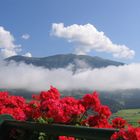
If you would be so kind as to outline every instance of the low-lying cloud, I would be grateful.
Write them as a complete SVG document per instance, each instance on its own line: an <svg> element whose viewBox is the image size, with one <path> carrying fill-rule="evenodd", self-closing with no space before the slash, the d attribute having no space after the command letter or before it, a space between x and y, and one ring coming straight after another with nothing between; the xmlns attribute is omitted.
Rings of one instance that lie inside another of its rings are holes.
<svg viewBox="0 0 140 140"><path fill-rule="evenodd" d="M75 53L78 54L86 54L94 50L99 52L103 52L110 53L115 57L120 58L133 58L134 54L135 56L135 51L130 49L125 45L121 45L115 44L103 33L105 32L99 31L97 30L94 25L90 24L81 25L75 24L65 27L63 23L54 23L52 24L52 28L51 35L52 35L57 37L66 39L67 41L71 43L72 42L76 44L75 47Z"/></svg>
<svg viewBox="0 0 140 140"><path fill-rule="evenodd" d="M139 85L140 81L140 63L131 64L122 66L110 66L105 68L95 69L87 68L83 70L79 70L74 73L73 72L70 68L61 68L49 70L49 69L41 67L37 67L32 65L28 65L23 63L19 63L11 62L8 64L4 62L0 62L0 88L17 89L24 89L32 91L36 91L47 90L51 84L61 90L73 90L78 89L99 90L107 90L128 89L139 89L140 87Z"/></svg>

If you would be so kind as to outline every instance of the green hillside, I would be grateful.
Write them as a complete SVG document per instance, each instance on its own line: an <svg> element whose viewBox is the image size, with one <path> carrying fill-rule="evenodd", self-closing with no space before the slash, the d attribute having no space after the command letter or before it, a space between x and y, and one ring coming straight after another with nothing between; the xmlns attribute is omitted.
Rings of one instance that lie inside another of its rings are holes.
<svg viewBox="0 0 140 140"><path fill-rule="evenodd" d="M117 117L121 117L125 119L131 124L135 126L138 126L138 123L136 122L140 121L140 109L123 109L125 110L121 110L116 113L115 112L112 116L112 118Z"/></svg>

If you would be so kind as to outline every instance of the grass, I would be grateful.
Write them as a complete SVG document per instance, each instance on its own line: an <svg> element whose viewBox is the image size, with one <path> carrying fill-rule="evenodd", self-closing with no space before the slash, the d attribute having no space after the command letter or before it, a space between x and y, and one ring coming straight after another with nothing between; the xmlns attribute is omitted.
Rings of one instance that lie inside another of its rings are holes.
<svg viewBox="0 0 140 140"><path fill-rule="evenodd" d="M124 118L126 120L131 124L135 126L139 126L140 125L136 122L140 121L140 109L123 109L125 110L121 110L116 113L113 114L111 118L120 117Z"/></svg>

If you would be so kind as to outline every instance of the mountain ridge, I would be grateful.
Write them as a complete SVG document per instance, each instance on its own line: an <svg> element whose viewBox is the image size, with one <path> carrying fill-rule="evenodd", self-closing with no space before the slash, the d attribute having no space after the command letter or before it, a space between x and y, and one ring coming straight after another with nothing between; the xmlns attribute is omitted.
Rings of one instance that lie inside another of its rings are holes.
<svg viewBox="0 0 140 140"><path fill-rule="evenodd" d="M36 66L42 66L50 69L55 68L64 68L70 65L71 63L74 67L74 69L81 68L89 67L94 68L99 68L106 67L111 65L116 66L124 65L124 63L111 60L102 58L97 56L93 56L85 55L65 54L56 54L58 55L54 55L45 57L29 57L21 56L19 55L10 57L5 59L7 61L23 62L27 64L32 64Z"/></svg>

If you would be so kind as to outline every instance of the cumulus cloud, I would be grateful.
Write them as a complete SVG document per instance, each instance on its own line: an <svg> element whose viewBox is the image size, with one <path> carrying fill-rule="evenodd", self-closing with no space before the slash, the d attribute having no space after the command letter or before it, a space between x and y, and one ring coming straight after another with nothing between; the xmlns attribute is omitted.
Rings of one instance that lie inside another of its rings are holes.
<svg viewBox="0 0 140 140"><path fill-rule="evenodd" d="M17 53L20 49L20 45L18 45L14 44L15 39L14 38L10 32L4 29L4 27L0 26L0 56L5 58L13 55L17 55Z"/></svg>
<svg viewBox="0 0 140 140"><path fill-rule="evenodd" d="M22 55L28 57L32 57L32 54L29 52L28 52L24 55Z"/></svg>
<svg viewBox="0 0 140 140"><path fill-rule="evenodd" d="M94 50L100 52L104 52L111 53L114 57L121 58L131 58L135 55L135 51L128 48L127 46L123 45L114 44L104 33L105 32L99 31L97 30L94 25L90 24L82 25L74 24L70 26L65 27L63 23L54 23L53 22L52 27L51 35L68 40L68 42L72 42L76 44L75 53L78 54L86 54Z"/></svg>
<svg viewBox="0 0 140 140"><path fill-rule="evenodd" d="M30 35L26 33L27 34L23 34L22 37L22 39L27 40L30 38Z"/></svg>
<svg viewBox="0 0 140 140"><path fill-rule="evenodd" d="M16 55L23 50L22 49L21 47L23 46L15 44L15 39L13 35L8 31L3 28L5 27L0 26L0 58L5 58Z"/></svg>
<svg viewBox="0 0 140 140"><path fill-rule="evenodd" d="M140 67L140 63L131 64L122 66L111 66L104 68L96 69L92 69L88 68L82 71L78 70L74 74L70 68L63 69L65 68L54 69L50 70L46 68L33 66L34 65L29 65L22 63L16 63L12 62L8 64L4 62L0 62L1 67L0 68L0 88L19 89L26 89L32 91L37 91L44 90L48 89L51 84L61 90L71 90L78 89L99 90L107 90L128 89L140 89L139 82L140 84L140 70L139 72Z"/></svg>

